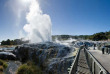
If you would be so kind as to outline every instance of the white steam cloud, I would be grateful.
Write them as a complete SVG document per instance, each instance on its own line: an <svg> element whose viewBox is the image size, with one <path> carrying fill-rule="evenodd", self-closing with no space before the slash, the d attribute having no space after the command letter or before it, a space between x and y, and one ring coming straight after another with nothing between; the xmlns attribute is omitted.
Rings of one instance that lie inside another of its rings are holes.
<svg viewBox="0 0 110 74"><path fill-rule="evenodd" d="M25 25L23 29L25 30L26 33L27 31L28 37L28 38L32 44L33 43L42 42L51 41L51 20L49 16L50 15L44 14L43 13L41 9L37 0L31 0L30 2L29 11L26 16L26 21L27 19L28 24Z"/></svg>
<svg viewBox="0 0 110 74"><path fill-rule="evenodd" d="M27 22L28 23L24 25L23 29L27 34L26 39L29 39L31 43L35 43L42 42L51 41L51 24L52 26L50 16L46 14L44 14L39 5L38 0L9 0L9 2L8 0L6 4L9 8L10 6L11 12L12 10L16 17L16 24L17 22L18 26L21 21L23 17L21 16L25 15L27 17L25 17ZM20 37L24 36L22 31L21 30L19 31Z"/></svg>

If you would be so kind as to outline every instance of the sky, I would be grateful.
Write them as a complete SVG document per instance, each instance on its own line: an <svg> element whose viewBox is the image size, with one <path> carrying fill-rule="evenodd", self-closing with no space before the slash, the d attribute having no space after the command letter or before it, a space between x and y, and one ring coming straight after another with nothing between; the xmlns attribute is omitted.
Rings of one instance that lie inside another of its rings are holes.
<svg viewBox="0 0 110 74"><path fill-rule="evenodd" d="M59 35L63 34L74 35L91 35L98 32L102 32L109 31L110 29L110 0L39 0L40 7L42 10L44 14L48 14L50 16L52 24L52 35ZM24 8L20 7L21 5L15 3L16 0L0 0L0 41L3 40L9 39L13 39L20 38L24 36L24 34L22 34L22 32L25 33L23 29L23 27L27 22L25 18L26 16L26 14L24 14L27 9L25 6L26 6L26 2L23 2L22 4ZM27 1L29 0L25 0L23 1ZM23 10L24 9L26 10Z"/></svg>

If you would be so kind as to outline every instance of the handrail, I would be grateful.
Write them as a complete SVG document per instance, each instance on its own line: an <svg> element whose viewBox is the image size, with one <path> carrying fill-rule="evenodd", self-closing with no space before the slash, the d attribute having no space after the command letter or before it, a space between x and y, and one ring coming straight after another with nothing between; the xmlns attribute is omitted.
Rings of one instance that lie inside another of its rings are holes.
<svg viewBox="0 0 110 74"><path fill-rule="evenodd" d="M109 73L100 63L87 49L88 48L84 48L86 57L88 64L91 69L92 74L109 74ZM82 49L81 47L78 51L76 56L74 60L70 69L69 74L76 74L77 70L78 61L80 52L81 48ZM91 65L91 66L90 67L90 65ZM94 67L95 67L95 68L94 69Z"/></svg>
<svg viewBox="0 0 110 74"><path fill-rule="evenodd" d="M89 51L85 48L86 54L87 52L86 57L88 53L90 56L98 66L99 68L100 66L101 71L105 72L103 73L105 74L109 74L109 73L99 62Z"/></svg>
<svg viewBox="0 0 110 74"><path fill-rule="evenodd" d="M80 47L75 58L70 69L69 74L75 74L77 70L78 59L79 57L80 49L81 49Z"/></svg>

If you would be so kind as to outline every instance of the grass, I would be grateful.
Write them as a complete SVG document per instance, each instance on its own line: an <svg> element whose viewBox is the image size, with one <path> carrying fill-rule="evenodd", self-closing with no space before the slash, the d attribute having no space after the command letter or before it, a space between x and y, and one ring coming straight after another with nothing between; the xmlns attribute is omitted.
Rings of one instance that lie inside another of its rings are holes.
<svg viewBox="0 0 110 74"><path fill-rule="evenodd" d="M8 66L6 62L0 59L0 74L3 74L3 70L7 68Z"/></svg>
<svg viewBox="0 0 110 74"><path fill-rule="evenodd" d="M4 61L2 60L0 60L0 65L3 65L4 63Z"/></svg>
<svg viewBox="0 0 110 74"><path fill-rule="evenodd" d="M42 74L42 72L40 68L36 66L33 62L30 61L28 62L27 63L20 66L17 71L17 74Z"/></svg>
<svg viewBox="0 0 110 74"><path fill-rule="evenodd" d="M6 62L0 59L0 66L4 66L3 67L5 70L8 66Z"/></svg>
<svg viewBox="0 0 110 74"><path fill-rule="evenodd" d="M17 72L17 74L31 74L32 72L32 71L31 67L25 64L21 65L23 66L20 66Z"/></svg>
<svg viewBox="0 0 110 74"><path fill-rule="evenodd" d="M3 64L3 68L5 69L9 66L8 65L5 61Z"/></svg>

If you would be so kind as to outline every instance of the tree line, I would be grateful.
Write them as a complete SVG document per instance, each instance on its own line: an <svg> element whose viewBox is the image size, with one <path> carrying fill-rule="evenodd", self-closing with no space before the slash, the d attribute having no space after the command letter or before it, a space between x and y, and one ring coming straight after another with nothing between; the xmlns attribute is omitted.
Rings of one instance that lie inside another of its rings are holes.
<svg viewBox="0 0 110 74"><path fill-rule="evenodd" d="M102 32L96 33L90 36L89 37L90 40L98 41L102 40L106 40L110 39L110 31L106 32Z"/></svg>
<svg viewBox="0 0 110 74"><path fill-rule="evenodd" d="M30 41L22 41L21 39L17 39L13 40L7 39L8 40L3 40L1 43L1 45L20 45L24 43L28 43Z"/></svg>
<svg viewBox="0 0 110 74"><path fill-rule="evenodd" d="M55 39L62 40L66 40L71 38L75 39L79 39L90 40L97 41L106 40L110 39L110 31L106 31L108 32L102 32L96 33L92 35L73 35L75 36L69 35L53 35L52 38L54 41Z"/></svg>

